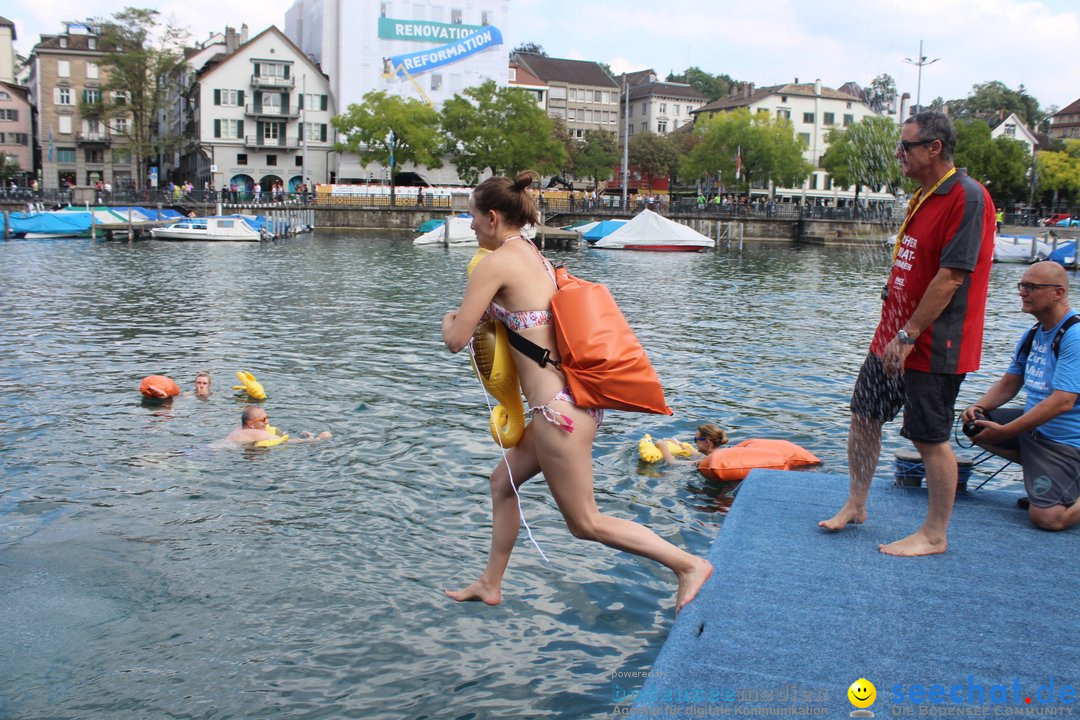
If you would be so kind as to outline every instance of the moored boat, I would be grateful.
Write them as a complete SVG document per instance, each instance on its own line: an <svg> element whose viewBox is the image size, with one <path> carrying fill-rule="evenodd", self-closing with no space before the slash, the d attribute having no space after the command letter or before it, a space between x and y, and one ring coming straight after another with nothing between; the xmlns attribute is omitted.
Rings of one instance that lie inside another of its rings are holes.
<svg viewBox="0 0 1080 720"><path fill-rule="evenodd" d="M150 229L154 239L163 240L228 241L258 241L264 238L264 233L254 227L248 219L239 215L232 216L212 216L197 218L186 218L164 227Z"/></svg>
<svg viewBox="0 0 1080 720"><path fill-rule="evenodd" d="M448 227L445 223L434 229L415 238L412 244L420 246L478 246L477 237L471 226L472 220L471 216L455 216L448 219ZM529 225L522 229L526 237L530 239L534 238L537 232L536 226Z"/></svg>
<svg viewBox="0 0 1080 720"><path fill-rule="evenodd" d="M1052 247L1032 236L1017 236L999 235L995 237L994 262L1015 263L1030 263L1046 259L1052 251Z"/></svg>
<svg viewBox="0 0 1080 720"><path fill-rule="evenodd" d="M648 209L642 211L627 223L591 245L597 248L665 252L695 252L714 247L714 241L689 227L666 218Z"/></svg>

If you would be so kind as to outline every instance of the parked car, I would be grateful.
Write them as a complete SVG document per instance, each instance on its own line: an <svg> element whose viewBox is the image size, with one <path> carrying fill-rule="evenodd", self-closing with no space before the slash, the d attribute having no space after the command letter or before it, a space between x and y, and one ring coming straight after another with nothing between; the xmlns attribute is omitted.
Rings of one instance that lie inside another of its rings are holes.
<svg viewBox="0 0 1080 720"><path fill-rule="evenodd" d="M1047 227L1052 227L1057 225L1060 221L1070 219L1071 217L1069 213L1055 213L1039 222L1041 225Z"/></svg>
<svg viewBox="0 0 1080 720"><path fill-rule="evenodd" d="M1080 218L1068 218L1058 221L1056 224L1057 227L1080 227Z"/></svg>

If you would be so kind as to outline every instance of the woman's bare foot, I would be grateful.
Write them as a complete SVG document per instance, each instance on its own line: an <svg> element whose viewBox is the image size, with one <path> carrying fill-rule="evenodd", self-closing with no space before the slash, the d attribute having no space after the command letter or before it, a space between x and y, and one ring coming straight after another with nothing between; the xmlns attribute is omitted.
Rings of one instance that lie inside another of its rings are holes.
<svg viewBox="0 0 1080 720"><path fill-rule="evenodd" d="M940 542L933 541L925 535L924 531L920 530L907 537L888 544L879 545L879 551L885 554L908 557L938 554L946 552L947 548L947 539L942 537Z"/></svg>
<svg viewBox="0 0 1080 720"><path fill-rule="evenodd" d="M482 579L476 581L467 587L461 590L455 591L444 590L445 595L459 602L474 601L481 601L489 605L498 605L501 601L501 587L496 587L492 588Z"/></svg>
<svg viewBox="0 0 1080 720"><path fill-rule="evenodd" d="M818 526L828 530L835 531L842 530L848 524L861 524L867 521L868 515L865 505L857 506L848 501L833 517L827 520L819 521Z"/></svg>
<svg viewBox="0 0 1080 720"><path fill-rule="evenodd" d="M711 575L713 571L713 567L710 562L702 558L695 558L692 567L683 573L678 574L679 585L676 599L677 603L676 614L695 598L698 592Z"/></svg>

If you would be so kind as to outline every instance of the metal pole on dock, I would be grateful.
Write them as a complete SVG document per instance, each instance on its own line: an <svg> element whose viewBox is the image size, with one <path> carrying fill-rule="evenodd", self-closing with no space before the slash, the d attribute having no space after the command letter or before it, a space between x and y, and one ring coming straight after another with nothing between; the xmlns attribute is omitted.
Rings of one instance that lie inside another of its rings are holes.
<svg viewBox="0 0 1080 720"><path fill-rule="evenodd" d="M95 214L91 208L90 213L91 216L90 221L91 236L92 240L96 240L96 218Z"/></svg>
<svg viewBox="0 0 1080 720"><path fill-rule="evenodd" d="M3 213L4 225L4 237L5 241L9 241L11 236L10 219L10 213L6 209Z"/></svg>
<svg viewBox="0 0 1080 720"><path fill-rule="evenodd" d="M128 242L132 241L134 237L132 215L132 211L129 207L128 212Z"/></svg>

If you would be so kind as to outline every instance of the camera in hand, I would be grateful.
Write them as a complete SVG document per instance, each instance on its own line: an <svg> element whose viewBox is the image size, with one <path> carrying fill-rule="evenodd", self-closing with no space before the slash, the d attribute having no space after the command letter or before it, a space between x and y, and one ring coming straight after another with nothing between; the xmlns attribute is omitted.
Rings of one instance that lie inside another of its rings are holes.
<svg viewBox="0 0 1080 720"><path fill-rule="evenodd" d="M980 432L983 428L977 425L974 420L963 423L962 430L969 438L972 438ZM973 412L975 420L990 420L985 412L981 409L977 409Z"/></svg>

